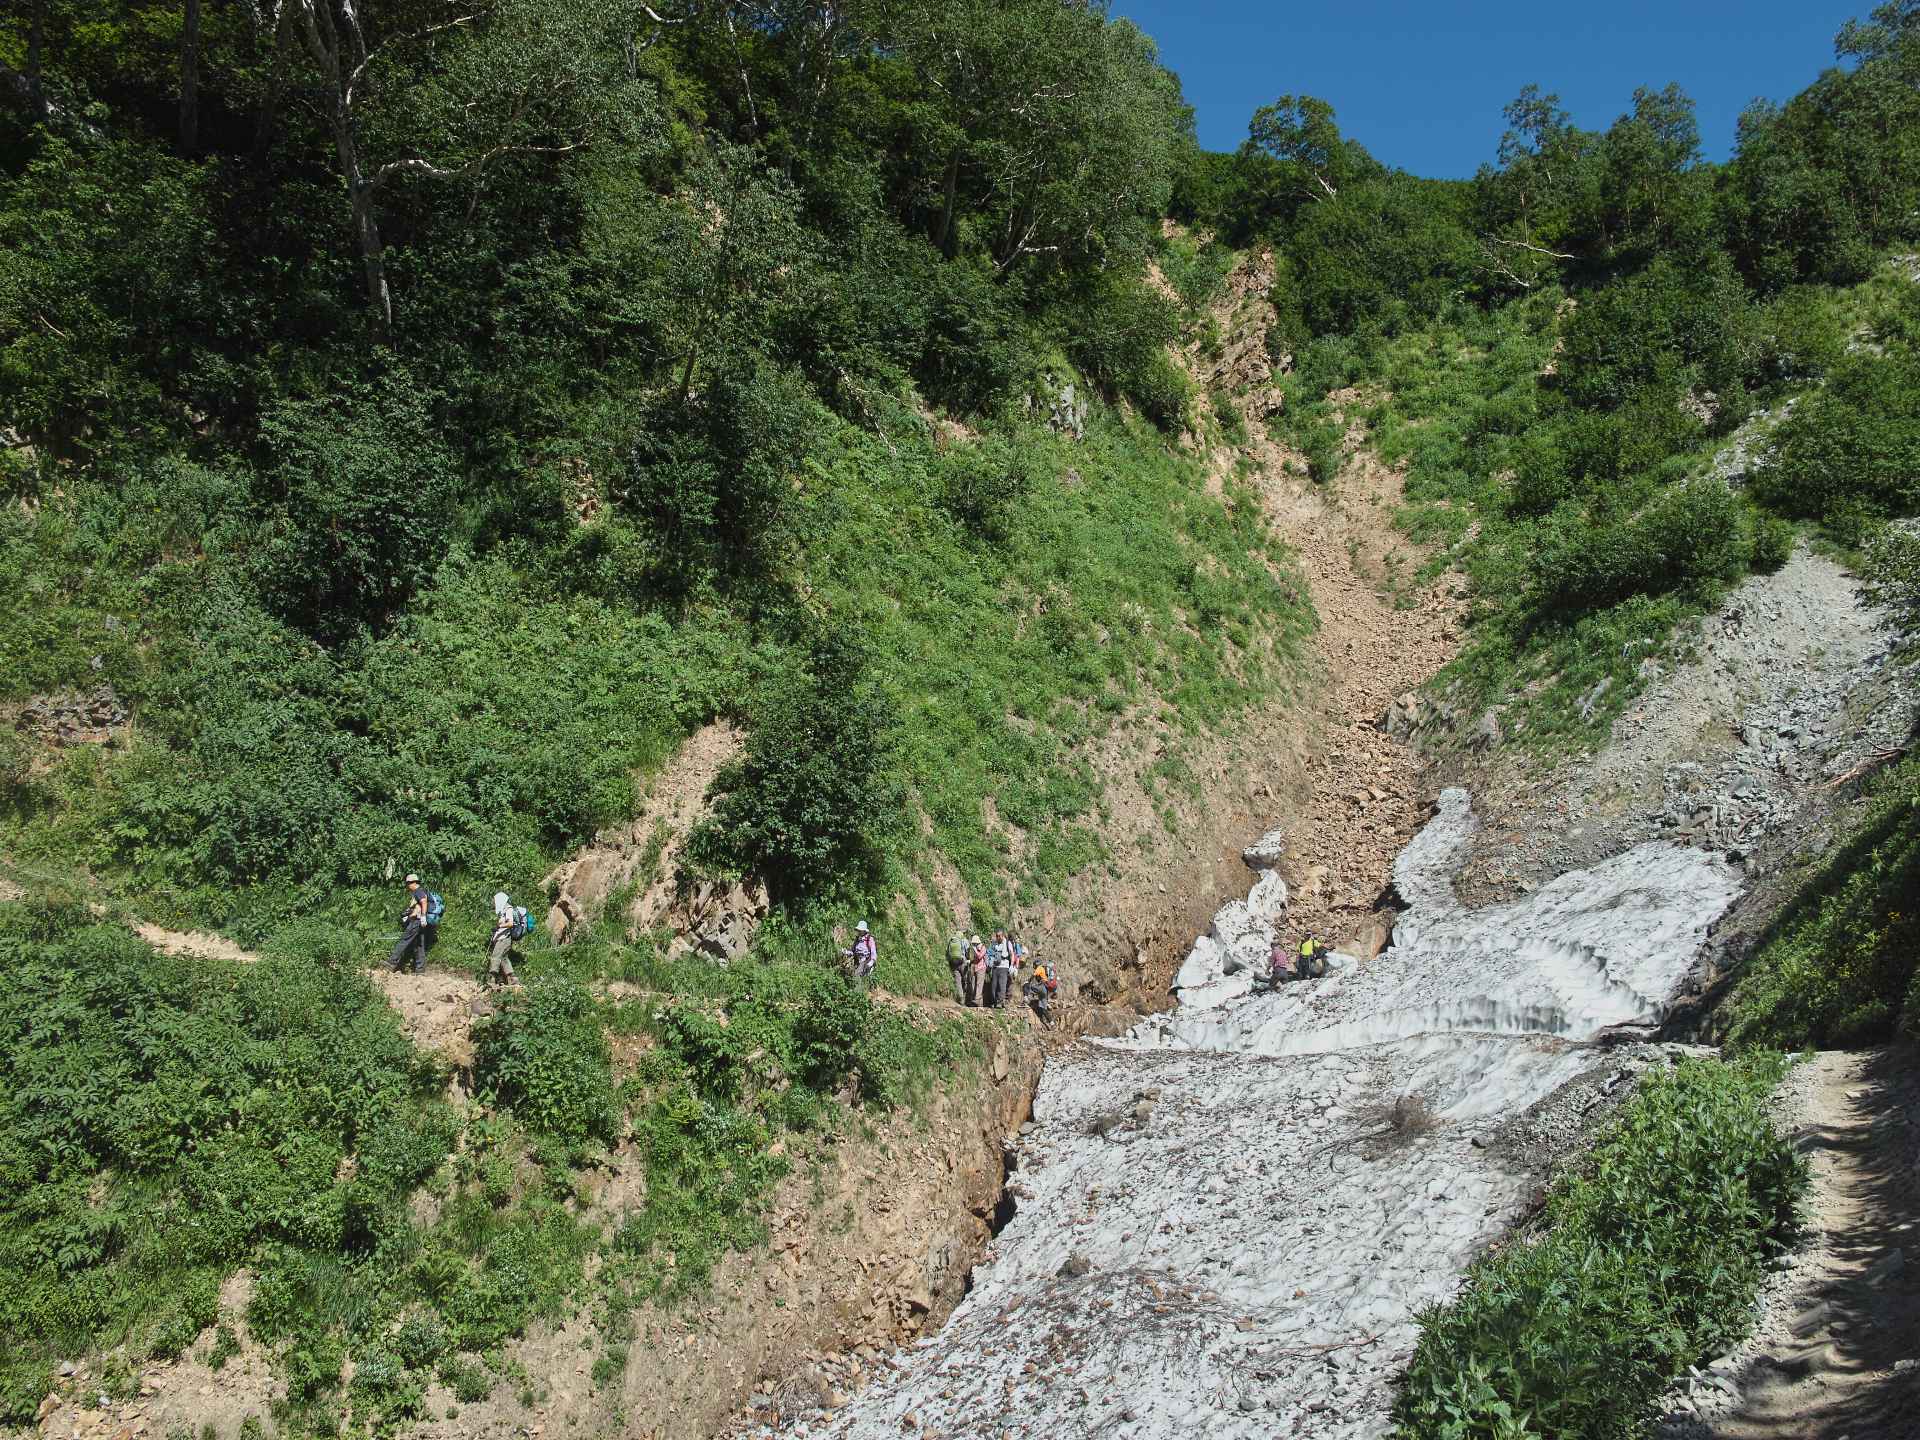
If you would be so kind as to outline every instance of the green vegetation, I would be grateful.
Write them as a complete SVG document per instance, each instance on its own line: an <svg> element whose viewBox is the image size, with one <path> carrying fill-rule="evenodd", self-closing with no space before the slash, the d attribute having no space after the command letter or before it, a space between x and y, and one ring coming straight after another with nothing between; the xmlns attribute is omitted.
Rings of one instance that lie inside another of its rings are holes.
<svg viewBox="0 0 1920 1440"><path fill-rule="evenodd" d="M1475 1267L1458 1298L1421 1316L1422 1335L1395 1411L1399 1434L1413 1440L1513 1440L1525 1436L1623 1440L1640 1433L1646 1415L1673 1376L1742 1337L1751 1320L1750 1304L1769 1260L1791 1239L1806 1167L1769 1121L1767 1098L1785 1069L1778 1057L1761 1055L1734 1064L1690 1059L1646 1078L1586 1161L1556 1182L1537 1232L1523 1235Z"/></svg>
<svg viewBox="0 0 1920 1440"><path fill-rule="evenodd" d="M11 981L0 1007L0 1058L11 1081L0 1101L0 1174L6 1178L0 1265L12 1279L0 1303L0 1423L30 1422L60 1360L121 1344L132 1357L171 1356L218 1322L210 1356L217 1369L236 1347L217 1295L231 1269L251 1265L258 1278L245 1318L254 1335L275 1348L295 1412L327 1428L346 1359L355 1369L344 1403L369 1427L416 1417L435 1374L466 1402L483 1398L506 1372L499 1348L537 1318L555 1319L596 1296L612 1312L697 1292L724 1254L762 1241L761 1206L789 1164L772 1149L777 1137L800 1153L832 1144L852 1101L875 1111L912 1102L976 1054L976 1039L957 1020L935 1025L875 1004L863 988L811 965L735 967L713 1000L636 1001L610 1013L575 981L539 980L474 1029L479 1104L458 1112L443 1100L447 1075L409 1046L384 998L310 926L304 947L282 941L253 966L169 958L77 907L0 905L0 963ZM646 1201L614 1229L582 1204L577 1176L611 1164L609 1148L629 1136L647 1174ZM652 1036L640 1068L617 1082L608 1033ZM591 1291L584 1283L586 1257L599 1250L608 1260Z"/></svg>
<svg viewBox="0 0 1920 1440"><path fill-rule="evenodd" d="M1276 250L1272 352L1295 356L1280 429L1316 480L1337 483L1346 426L1365 422L1386 459L1405 463L1411 527L1470 577L1474 624L1465 653L1438 682L1463 718L1498 705L1504 732L1536 746L1579 744L1632 700L1645 661L1735 580L1785 563L1795 521L1812 522L1855 551L1888 519L1914 513L1915 286L1876 268L1888 247L1912 244L1920 165L1905 138L1920 126L1920 29L1910 5L1889 4L1843 30L1836 47L1845 62L1783 107L1759 103L1743 118L1737 157L1726 167L1702 163L1691 101L1675 88L1637 91L1631 109L1603 132L1578 130L1553 96L1529 85L1512 103L1497 160L1469 183L1427 182L1387 170L1339 130L1332 107L1310 96L1287 96L1256 113L1239 153L1192 158L1174 193L1175 212L1240 244L1263 242ZM1708 458L1755 409L1798 395L1802 405L1759 445L1771 453L1743 495L1704 473Z"/></svg>
<svg viewBox="0 0 1920 1440"><path fill-rule="evenodd" d="M1131 708L1163 695L1192 730L1213 728L1286 683L1306 613L1269 575L1274 555L1247 495L1209 496L1200 467L1166 443L1191 398L1166 349L1182 313L1144 280L1187 126L1176 83L1135 28L1077 4L971 5L960 19L880 7L754 23L660 24L640 4L515 0L473 17L430 0L351 8L290 0L281 33L224 10L184 37L173 9L58 0L0 22L0 62L25 108L0 107L0 240L17 262L0 281L0 414L25 443L1 457L0 599L19 620L0 641L0 702L109 684L137 718L127 745L36 760L8 749L0 838L13 860L112 890L149 918L210 924L252 944L316 918L378 953L398 874L419 869L452 902L452 939L496 887L530 898L557 857L634 809L636 788L696 726L722 715L745 723L751 742L697 855L714 873L758 872L793 923L924 893L940 852L955 862L983 914L1060 886L1102 857L1089 749ZM1027 417L1070 381L1093 406L1085 443L1066 442ZM347 86L325 55L327 33L373 56L364 83ZM1224 268L1196 249L1181 274L1195 304ZM948 444L928 408L966 417L979 437ZM889 973L907 986L939 984L932 960Z"/></svg>
<svg viewBox="0 0 1920 1440"><path fill-rule="evenodd" d="M271 955L243 969L159 956L119 928L90 922L82 909L13 905L0 907L0 960L10 980L0 1004L0 1039L9 1083L0 1099L0 1160L6 1176L0 1363L0 1420L31 1421L53 1364L97 1346L125 1344L132 1356L172 1355L215 1321L220 1282L234 1266L268 1256L263 1295L284 1276L324 1269L332 1292L368 1291L359 1281L406 1271L406 1196L441 1164L460 1122L437 1097L443 1081L406 1042L391 1011L360 975L300 954ZM356 1315L348 1336L375 1334L381 1314ZM458 1288L469 1268L463 1258L447 1277Z"/></svg>
<svg viewBox="0 0 1920 1440"><path fill-rule="evenodd" d="M499 1347L537 1317L601 1306L613 1375L633 1305L694 1294L729 1251L753 1245L785 1166L970 1059L979 1035L875 1004L829 972L837 921L878 920L890 989L942 990L934 877L958 875L982 923L1067 890L1106 856L1104 782L1144 713L1175 732L1146 777L1167 796L1199 785L1179 746L1292 689L1312 617L1243 477L1214 481L1178 434L1207 409L1230 440L1251 423L1223 388L1200 400L1170 346L1224 353L1211 306L1240 246L1274 246L1273 350L1295 355L1279 426L1316 480L1338 485L1350 425L1406 466L1410 524L1473 583L1473 638L1445 682L1464 711L1503 704L1509 732L1566 742L1628 700L1646 655L1741 575L1785 563L1801 524L1857 550L1888 600L1914 607L1917 542L1883 524L1914 511L1920 309L1877 258L1915 236L1920 30L1911 5L1887 5L1840 37L1847 63L1783 106L1750 111L1731 165L1703 165L1687 98L1646 89L1606 132L1582 132L1534 86L1515 99L1498 161L1470 183L1424 181L1378 165L1311 95L1262 107L1237 155L1206 156L1149 39L1100 5L1047 0L654 11L634 0L223 4L34 0L0 26L0 853L34 898L7 911L0 1156L7 1182L0 1414L27 1416L50 1363L91 1345L170 1354L219 1322L220 1280L244 1263L259 1277L247 1323L277 1349L295 1411L379 1430L420 1414L430 1376L471 1404L513 1374ZM458 1109L356 970L383 951L409 868L449 899L437 965L475 965L491 892L535 903L555 862L616 821L690 732L723 717L748 733L689 852L704 878L760 878L776 903L748 958L726 970L664 958L654 936L533 942L529 986L475 1029L474 1103ZM263 953L250 969L167 960L45 894L80 887L117 915L215 927ZM1895 932L1873 921L1831 992L1835 1025L1891 1025ZM1797 395L1760 480L1734 496L1704 464L1754 407ZM107 743L54 744L15 717L105 687L131 718ZM1832 893L1861 914L1907 872L1891 800ZM582 1196L621 1144L645 1167L645 1200L612 1235ZM615 978L649 993L615 1007L592 984Z"/></svg>
<svg viewBox="0 0 1920 1440"><path fill-rule="evenodd" d="M1908 758L1871 779L1864 816L1843 843L1830 850L1748 958L1729 1005L1730 1041L1737 1045L1767 1045L1785 1048L1832 1048L1884 1042L1897 1032L1920 1040L1920 842L1920 761Z"/></svg>

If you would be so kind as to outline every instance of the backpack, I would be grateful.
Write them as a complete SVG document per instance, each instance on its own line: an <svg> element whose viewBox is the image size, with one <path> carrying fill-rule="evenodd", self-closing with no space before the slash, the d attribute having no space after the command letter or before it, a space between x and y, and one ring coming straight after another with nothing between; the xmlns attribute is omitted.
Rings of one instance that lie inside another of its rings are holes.
<svg viewBox="0 0 1920 1440"><path fill-rule="evenodd" d="M946 953L950 968L959 969L963 967L967 958L968 944L966 936L957 932L949 936Z"/></svg>
<svg viewBox="0 0 1920 1440"><path fill-rule="evenodd" d="M440 923L444 910L444 904L442 898L436 892L428 891L428 905L424 919L424 923L428 926L436 926Z"/></svg>
<svg viewBox="0 0 1920 1440"><path fill-rule="evenodd" d="M1046 992L1050 996L1057 993L1059 985L1059 981L1056 968L1042 963L1036 966L1033 978L1039 980L1044 984Z"/></svg>
<svg viewBox="0 0 1920 1440"><path fill-rule="evenodd" d="M514 939L523 939L532 934L537 927L537 917L532 916L525 907L514 907L512 911L512 923L511 932Z"/></svg>

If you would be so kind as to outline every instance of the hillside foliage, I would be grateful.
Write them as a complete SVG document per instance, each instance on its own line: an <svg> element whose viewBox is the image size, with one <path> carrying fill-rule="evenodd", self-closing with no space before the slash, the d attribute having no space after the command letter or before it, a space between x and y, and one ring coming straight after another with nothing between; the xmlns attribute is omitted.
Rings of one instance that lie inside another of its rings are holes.
<svg viewBox="0 0 1920 1440"><path fill-rule="evenodd" d="M1314 95L1277 96L1233 155L1206 154L1151 40L1099 0L852 0L830 6L714 0L362 0L25 0L0 12L0 836L6 879L0 1097L0 1422L29 1421L55 1364L88 1348L171 1355L215 1325L225 1279L254 1271L247 1326L274 1349L293 1416L381 1431L418 1416L434 1377L465 1403L518 1376L503 1346L534 1320L592 1303L616 1375L637 1306L695 1295L729 1252L754 1246L789 1160L972 1060L981 1034L878 1004L832 969L838 923L879 919L890 989L942 989L935 883L963 887L983 928L1112 862L1105 789L1129 719L1151 713L1171 750L1304 687L1300 644L1315 621L1247 477L1194 451L1268 423L1314 480L1338 485L1352 425L1405 470L1409 527L1471 582L1472 631L1442 685L1519 736L1570 744L1627 703L1646 659L1727 586L1816 533L1864 555L1868 582L1911 619L1920 569L1901 518L1919 509L1920 301L1887 253L1920 239L1920 9L1896 0L1841 32L1836 65L1799 96L1749 111L1731 164L1706 164L1686 95L1644 88L1607 130L1584 131L1537 85L1514 98L1498 154L1471 182L1429 181L1381 165ZM449 902L434 965L477 968L494 890L538 906L557 861L622 820L688 734L719 718L747 735L687 853L699 879L765 881L775 905L748 958L723 971L613 926L531 946L530 986L476 1026L472 1102L459 1107L359 972L391 944L401 876L418 870ZM1829 885L1776 938L1783 975L1832 945L1830 915L1887 911L1796 1015L1755 993L1753 1035L1877 1033L1893 1023L1907 814L1888 800ZM1177 352L1219 353L1219 291L1245 249L1272 252L1268 337L1283 406L1266 422L1196 388ZM1778 1221L1777 1165L1721 1252L1679 1249L1674 1264L1725 1299ZM158 956L108 915L217 928L261 953L248 967ZM622 1146L645 1171L645 1201L604 1234L582 1178ZM1741 488L1709 462L1755 410L1794 400ZM102 692L125 714L109 735L63 745L32 717ZM1685 1073L1644 1112L1662 1125L1688 1106L1744 1146L1756 1133ZM1630 1374L1635 1386L1713 1329L1691 1312ZM1586 1235L1603 1199L1568 1191L1566 1234ZM1474 1335L1426 1352L1443 1390ZM1617 1387L1604 1377L1570 1401L1598 1415ZM593 987L614 979L648 994L616 1005ZM49 898L82 886L105 914Z"/></svg>

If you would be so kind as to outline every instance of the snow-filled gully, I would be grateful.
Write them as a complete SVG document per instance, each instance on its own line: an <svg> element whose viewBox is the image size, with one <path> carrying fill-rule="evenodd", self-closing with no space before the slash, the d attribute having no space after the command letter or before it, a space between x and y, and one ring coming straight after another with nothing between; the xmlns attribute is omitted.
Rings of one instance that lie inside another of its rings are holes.
<svg viewBox="0 0 1920 1440"><path fill-rule="evenodd" d="M828 1419L788 1432L840 1436L1374 1437L1387 1431L1392 1381L1412 1349L1415 1312L1450 1295L1469 1260L1523 1211L1535 1178L1487 1137L1502 1123L1600 1062L1586 1042L1613 1025L1657 1022L1712 924L1740 893L1735 871L1713 854L1661 843L1644 845L1503 906L1466 910L1450 889L1474 820L1464 791L1445 792L1438 815L1397 859L1394 886L1409 905L1390 948L1364 967L1343 960L1329 978L1253 995L1252 974L1285 907L1285 884L1265 870L1247 900L1230 902L1179 974L1180 1006L1115 1041L1084 1043L1046 1069L1012 1184L1019 1208L975 1273L972 1291L946 1325Z"/></svg>

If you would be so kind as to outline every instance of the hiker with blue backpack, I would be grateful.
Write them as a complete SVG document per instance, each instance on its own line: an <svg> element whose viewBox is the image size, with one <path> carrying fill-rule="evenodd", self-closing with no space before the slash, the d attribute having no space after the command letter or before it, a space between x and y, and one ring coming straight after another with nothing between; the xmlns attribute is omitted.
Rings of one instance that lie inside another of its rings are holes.
<svg viewBox="0 0 1920 1440"><path fill-rule="evenodd" d="M519 985L512 965L511 948L514 942L527 937L537 925L537 920L523 907L513 906L506 892L497 892L493 898L494 924L489 943L488 983L507 987Z"/></svg>
<svg viewBox="0 0 1920 1440"><path fill-rule="evenodd" d="M417 874L409 873L406 877L408 903L401 917L402 933L399 941L389 958L388 967L395 972L403 971L410 953L413 974L423 973L429 935L440 919L443 909L441 897L423 887Z"/></svg>

